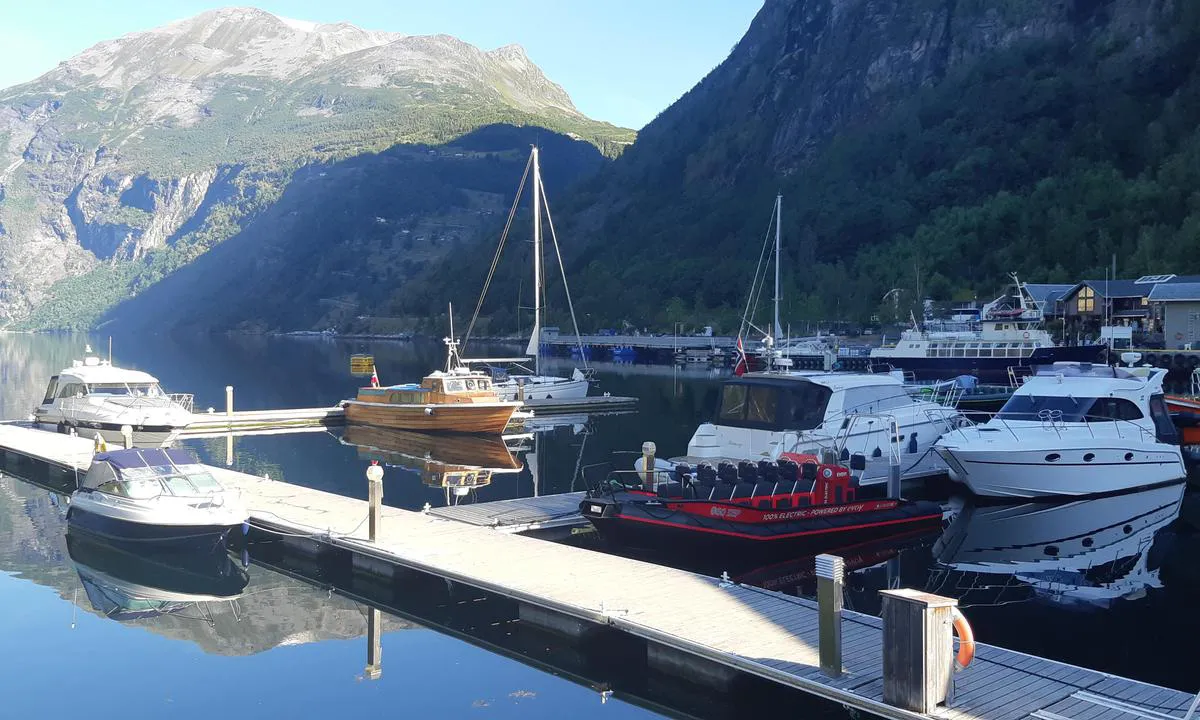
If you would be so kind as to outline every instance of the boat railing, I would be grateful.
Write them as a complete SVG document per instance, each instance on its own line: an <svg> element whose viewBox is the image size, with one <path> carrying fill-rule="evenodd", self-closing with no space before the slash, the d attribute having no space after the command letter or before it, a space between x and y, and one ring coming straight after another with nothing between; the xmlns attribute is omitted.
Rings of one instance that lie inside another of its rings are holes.
<svg viewBox="0 0 1200 720"><path fill-rule="evenodd" d="M167 395L170 402L179 406L190 413L194 412L194 395L190 393L171 393Z"/></svg>
<svg viewBox="0 0 1200 720"><path fill-rule="evenodd" d="M1055 432L1059 438L1068 427L1083 425L1089 432L1089 436L1096 440L1095 428L1103 424L1111 424L1118 438L1126 440L1128 436L1138 440L1154 440L1158 437L1154 432L1130 420L1084 416L1081 422L1067 422L1063 417L1061 410L1044 409L1035 413L998 412L989 415L981 413L977 414L983 416L980 421L964 420L960 427L976 427L983 424L1001 425L1017 442L1021 439L1014 428L1009 424L1009 420L1018 421L1038 421L1043 429Z"/></svg>

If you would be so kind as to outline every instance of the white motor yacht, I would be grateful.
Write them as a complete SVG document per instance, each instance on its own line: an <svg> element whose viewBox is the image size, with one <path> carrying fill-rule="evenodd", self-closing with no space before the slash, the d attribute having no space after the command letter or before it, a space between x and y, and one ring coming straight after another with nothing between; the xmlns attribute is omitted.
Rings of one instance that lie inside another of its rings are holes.
<svg viewBox="0 0 1200 720"><path fill-rule="evenodd" d="M175 430L186 426L193 420L191 395L165 393L155 377L144 372L119 368L96 356L89 354L50 379L44 399L34 411L35 422L44 428L90 436L98 431L108 442L120 442L122 426L131 426L139 445L162 445Z"/></svg>
<svg viewBox="0 0 1200 720"><path fill-rule="evenodd" d="M962 415L954 408L910 395L899 378L891 374L847 373L761 372L728 379L723 385L715 419L698 427L688 444L687 455L655 463L667 469L677 463L689 464L769 460L775 462L786 453L797 455L818 455L832 450L843 461L854 455L863 455L869 464L859 481L863 484L886 482L892 453L899 453L901 465L910 466L927 453L935 441L962 421Z"/></svg>
<svg viewBox="0 0 1200 720"><path fill-rule="evenodd" d="M1075 496L1108 493L1177 481L1187 476L1176 430L1164 404L1162 383L1167 371L1159 369L1128 369L1079 363L1057 363L1041 368L1018 389L995 417L983 424L958 429L945 435L934 448L951 468L951 476L979 495L1009 497Z"/></svg>
<svg viewBox="0 0 1200 720"><path fill-rule="evenodd" d="M249 515L236 492L225 489L189 450L149 448L145 449L125 449L98 453L71 498L67 519L72 529L120 541L147 541L158 547L186 547L211 548L244 528Z"/></svg>

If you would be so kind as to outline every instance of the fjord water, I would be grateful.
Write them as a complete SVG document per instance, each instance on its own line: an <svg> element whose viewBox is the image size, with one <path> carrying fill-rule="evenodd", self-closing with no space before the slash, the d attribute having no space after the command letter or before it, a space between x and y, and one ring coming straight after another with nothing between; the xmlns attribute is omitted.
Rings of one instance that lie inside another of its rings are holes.
<svg viewBox="0 0 1200 720"><path fill-rule="evenodd" d="M275 563L269 547L251 547L246 584L234 600L201 600L141 618L113 611L112 598L98 591L77 546L67 546L63 495L7 476L0 481L0 632L0 646L6 650L0 687L21 687L7 713L61 717L85 699L93 717L204 717L256 707L272 715L314 716L329 711L402 711L424 717L490 713L505 717L633 717L668 711L704 717L735 716L747 707L745 696L722 703L696 702L691 694L622 675L617 662L607 666L520 625L509 603L428 577L415 582L382 618L383 674L379 680L365 680L367 607L340 594L337 580ZM844 555L849 569L847 607L877 613L879 589L897 584L959 597L981 640L1192 692L1198 690L1189 647L1200 635L1195 498L1175 486L1099 500L983 506L950 498L945 532L921 537L882 537L817 549ZM383 382L413 381L445 362L439 344L251 336L116 338L114 363L151 372L172 392L195 392L197 408L224 408L224 386L233 384L237 409L327 406L352 395L360 380L347 374L351 353L373 352ZM521 442L520 471L500 475L465 501L481 501L583 489L582 468L611 460L628 465L644 440L655 440L663 456L682 452L695 425L708 417L721 377L707 370L601 364L598 391L640 397L639 413L601 417L574 417ZM354 446L341 430L235 438L233 468L365 499L364 469L374 457L387 463L384 502L411 509L454 501L375 448ZM103 337L0 334L0 420L22 420L40 400L49 377L81 355L85 342L104 347ZM763 567L728 568L739 580L790 593L812 594L812 558ZM227 438L186 442L213 465L227 462ZM599 682L612 682L616 695L602 705ZM612 551L595 538L581 538L586 547ZM60 692L65 667L73 692ZM89 670L79 657L100 663ZM429 449L408 448L414 458Z"/></svg>

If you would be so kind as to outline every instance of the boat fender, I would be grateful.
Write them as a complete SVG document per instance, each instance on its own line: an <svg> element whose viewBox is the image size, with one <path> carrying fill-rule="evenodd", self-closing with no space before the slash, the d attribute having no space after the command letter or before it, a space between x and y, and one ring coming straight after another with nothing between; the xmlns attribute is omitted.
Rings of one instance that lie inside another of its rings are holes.
<svg viewBox="0 0 1200 720"><path fill-rule="evenodd" d="M434 409L431 407L426 407L425 410L425 414L428 416L432 416L434 413Z"/></svg>
<svg viewBox="0 0 1200 720"><path fill-rule="evenodd" d="M967 620L960 610L956 606L952 611L953 629L959 640L959 647L955 657L956 671L961 671L969 666L975 656L975 642L972 629Z"/></svg>

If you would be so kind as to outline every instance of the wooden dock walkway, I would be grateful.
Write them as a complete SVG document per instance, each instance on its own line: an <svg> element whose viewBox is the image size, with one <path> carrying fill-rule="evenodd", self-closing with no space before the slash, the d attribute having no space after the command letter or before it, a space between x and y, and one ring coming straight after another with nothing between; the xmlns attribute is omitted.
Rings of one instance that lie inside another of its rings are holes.
<svg viewBox="0 0 1200 720"><path fill-rule="evenodd" d="M183 438L195 435L205 435L218 432L267 430L274 429L315 427L341 424L345 422L344 408L337 406L325 408L308 408L201 413L195 413L192 420L184 427L177 430L177 436Z"/></svg>
<svg viewBox="0 0 1200 720"><path fill-rule="evenodd" d="M971 667L956 675L952 704L926 716L883 703L881 619L848 611L843 612L843 675L835 679L821 673L818 655L818 613L814 602L675 569L448 520L434 515L384 507L377 541L367 540L367 502L221 469L212 469L225 485L240 490L255 526L290 542L324 545L348 551L357 567L385 577L398 566L433 574L511 598L537 610L586 624L605 625L645 640L655 656L664 651L758 676L882 717L906 720L1181 720L1194 697L1186 693L982 644ZM87 440L13 426L0 426L0 450L7 468L17 454L69 470L87 467L92 447Z"/></svg>

